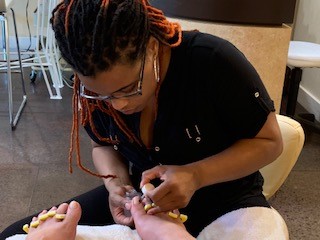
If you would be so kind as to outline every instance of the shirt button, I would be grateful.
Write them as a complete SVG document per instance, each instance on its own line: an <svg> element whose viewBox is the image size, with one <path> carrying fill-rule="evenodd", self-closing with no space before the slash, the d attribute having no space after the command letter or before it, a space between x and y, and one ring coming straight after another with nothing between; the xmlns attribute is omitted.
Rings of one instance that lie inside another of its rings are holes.
<svg viewBox="0 0 320 240"><path fill-rule="evenodd" d="M256 92L255 95L256 99L257 98L260 96L259 92Z"/></svg>
<svg viewBox="0 0 320 240"><path fill-rule="evenodd" d="M156 146L155 149L156 152L159 152L160 151L160 147Z"/></svg>
<svg viewBox="0 0 320 240"><path fill-rule="evenodd" d="M118 146L116 145L113 146L114 150L118 151L116 150L118 150Z"/></svg>

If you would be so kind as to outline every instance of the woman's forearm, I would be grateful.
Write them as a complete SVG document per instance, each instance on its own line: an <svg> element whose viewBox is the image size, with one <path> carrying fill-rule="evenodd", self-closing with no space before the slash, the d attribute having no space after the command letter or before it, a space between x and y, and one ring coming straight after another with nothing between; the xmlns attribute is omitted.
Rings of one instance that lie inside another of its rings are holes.
<svg viewBox="0 0 320 240"><path fill-rule="evenodd" d="M197 169L196 175L199 180L199 188L213 184L223 182L230 181L244 177L258 170L273 161L277 157L272 150L273 148L268 149L271 144L266 140L242 140L237 143L231 148L221 153L214 156L209 157L201 161L191 164L192 168Z"/></svg>
<svg viewBox="0 0 320 240"><path fill-rule="evenodd" d="M122 158L120 154L114 150L112 146L99 146L93 145L92 156L95 167L99 173L104 175L111 174L116 176L116 178L103 179L105 185L108 190L114 185L118 186L129 185L131 184L128 172L128 168L124 163Z"/></svg>
<svg viewBox="0 0 320 240"><path fill-rule="evenodd" d="M220 153L197 162L190 164L191 169L195 169L195 179L198 179L198 186L199 188L210 185L223 182L230 181L244 177L256 171L274 161L282 152L282 140L280 131L276 121L274 113L270 113L267 121L255 138L249 139L244 139L240 140L227 149Z"/></svg>

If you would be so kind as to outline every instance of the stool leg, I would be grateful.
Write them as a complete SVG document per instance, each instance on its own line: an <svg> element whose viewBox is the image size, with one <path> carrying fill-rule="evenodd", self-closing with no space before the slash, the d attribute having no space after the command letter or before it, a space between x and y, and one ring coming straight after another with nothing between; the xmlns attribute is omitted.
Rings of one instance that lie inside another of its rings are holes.
<svg viewBox="0 0 320 240"><path fill-rule="evenodd" d="M7 67L8 94L9 110L9 119L12 130L16 128L17 123L24 108L27 100L26 92L23 78L21 58L19 45L17 32L16 30L16 26L15 17L14 19L15 29L15 33L18 51L20 68L22 85L23 96L22 101L18 110L14 118L13 103L13 94L11 65L10 55L9 38L8 23L6 13L1 13L3 24L1 25L2 29L3 37L3 47L5 47L5 50L4 59L7 63L6 67ZM14 18L14 13L13 16Z"/></svg>
<svg viewBox="0 0 320 240"><path fill-rule="evenodd" d="M19 64L20 69L20 73L22 88L23 95L22 97L22 101L17 112L15 117L11 125L12 130L14 130L19 120L23 110L26 104L27 100L26 88L25 87L23 69L21 55L19 42L18 37L16 21L15 14L14 10L11 8L13 18L14 30L17 48Z"/></svg>
<svg viewBox="0 0 320 240"><path fill-rule="evenodd" d="M23 95L27 96L26 95L26 92L24 76L22 63L20 47L19 41L18 37L17 26L15 15L15 13L12 8L11 8L13 19L14 30L16 43L17 47L18 57L20 70L20 74L22 87Z"/></svg>
<svg viewBox="0 0 320 240"><path fill-rule="evenodd" d="M286 80L285 78L286 83L284 87L283 95L282 104L287 100L286 104L284 104L285 106L284 105L285 110L283 111L285 115L295 118L298 121L305 127L312 130L313 132L320 133L320 125L315 119L315 118L314 114L308 113L301 113L295 116L295 112L297 101L299 89L300 84L302 76L302 69L297 67L291 70L291 74L287 75L286 76ZM284 96L286 96L286 99L284 99ZM283 105L281 108L283 109Z"/></svg>
<svg viewBox="0 0 320 240"><path fill-rule="evenodd" d="M291 68L287 66L286 65L286 69L284 83L283 87L281 103L280 110L280 114L285 115L286 115L287 110L288 98L290 85L291 75Z"/></svg>
<svg viewBox="0 0 320 240"><path fill-rule="evenodd" d="M288 95L288 99L286 111L286 115L293 117L294 117L296 106L298 96L299 86L301 81L302 73L302 69L298 67L296 67L292 69L290 85Z"/></svg>
<svg viewBox="0 0 320 240"><path fill-rule="evenodd" d="M13 100L12 87L11 68L10 52L9 39L9 35L7 18L5 13L1 13L1 15L3 23L1 27L2 27L3 41L3 46L5 49L4 60L6 61L7 65L6 64L7 70L7 77L8 95L8 103L9 117L9 121L12 128L13 120Z"/></svg>

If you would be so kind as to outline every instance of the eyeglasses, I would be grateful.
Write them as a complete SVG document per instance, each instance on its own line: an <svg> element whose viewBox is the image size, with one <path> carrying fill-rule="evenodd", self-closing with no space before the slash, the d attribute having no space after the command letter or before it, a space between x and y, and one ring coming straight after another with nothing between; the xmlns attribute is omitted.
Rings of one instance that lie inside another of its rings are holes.
<svg viewBox="0 0 320 240"><path fill-rule="evenodd" d="M142 59L140 71L139 76L139 80L134 82L131 84L115 92L110 95L102 95L94 94L93 92L87 91L82 83L80 83L80 96L89 99L107 101L114 99L118 99L130 97L138 95L142 95L142 86L144 70L145 60L145 55L147 54L144 54Z"/></svg>

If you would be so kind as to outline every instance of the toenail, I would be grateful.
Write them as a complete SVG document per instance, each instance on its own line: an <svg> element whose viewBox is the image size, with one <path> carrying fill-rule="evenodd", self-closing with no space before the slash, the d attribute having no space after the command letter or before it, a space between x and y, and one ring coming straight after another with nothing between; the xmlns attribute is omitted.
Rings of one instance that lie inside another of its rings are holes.
<svg viewBox="0 0 320 240"><path fill-rule="evenodd" d="M77 205L75 201L72 201L69 206L71 209L76 209L77 207Z"/></svg>

